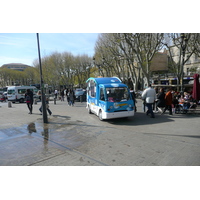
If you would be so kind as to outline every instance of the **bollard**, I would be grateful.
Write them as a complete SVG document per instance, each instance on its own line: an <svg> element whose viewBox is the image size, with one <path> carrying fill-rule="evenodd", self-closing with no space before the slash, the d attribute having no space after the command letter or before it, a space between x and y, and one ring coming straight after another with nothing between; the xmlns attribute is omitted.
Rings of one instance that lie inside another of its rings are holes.
<svg viewBox="0 0 200 200"><path fill-rule="evenodd" d="M83 100L83 96L81 94L80 99L81 104Z"/></svg>
<svg viewBox="0 0 200 200"><path fill-rule="evenodd" d="M34 104L37 104L37 99L35 97L34 102Z"/></svg>
<svg viewBox="0 0 200 200"><path fill-rule="evenodd" d="M12 107L12 104L9 100L8 102L8 106L9 108Z"/></svg>
<svg viewBox="0 0 200 200"><path fill-rule="evenodd" d="M56 98L54 98L54 104L56 104Z"/></svg>

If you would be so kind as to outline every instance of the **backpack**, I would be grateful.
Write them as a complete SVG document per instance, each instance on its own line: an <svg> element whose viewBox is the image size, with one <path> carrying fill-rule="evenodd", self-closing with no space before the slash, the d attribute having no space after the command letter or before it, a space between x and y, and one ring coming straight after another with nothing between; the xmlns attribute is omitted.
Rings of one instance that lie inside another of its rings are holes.
<svg viewBox="0 0 200 200"><path fill-rule="evenodd" d="M28 94L26 97L26 103L30 103L31 102L31 98Z"/></svg>

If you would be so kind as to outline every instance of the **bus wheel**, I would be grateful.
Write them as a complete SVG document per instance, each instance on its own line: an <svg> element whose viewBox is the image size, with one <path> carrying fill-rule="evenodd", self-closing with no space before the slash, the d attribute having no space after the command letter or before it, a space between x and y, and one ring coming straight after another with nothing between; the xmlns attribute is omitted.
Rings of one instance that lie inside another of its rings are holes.
<svg viewBox="0 0 200 200"><path fill-rule="evenodd" d="M89 105L88 106L88 113L91 114L92 113Z"/></svg>
<svg viewBox="0 0 200 200"><path fill-rule="evenodd" d="M102 111L100 109L99 112L99 118L102 122L103 120L102 115Z"/></svg>

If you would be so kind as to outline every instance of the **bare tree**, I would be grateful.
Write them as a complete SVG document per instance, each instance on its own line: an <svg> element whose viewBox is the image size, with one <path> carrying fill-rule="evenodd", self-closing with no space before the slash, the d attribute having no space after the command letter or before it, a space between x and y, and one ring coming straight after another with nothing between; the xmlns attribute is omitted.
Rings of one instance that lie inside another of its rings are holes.
<svg viewBox="0 0 200 200"><path fill-rule="evenodd" d="M138 62L143 74L146 79L146 84L149 84L150 82L150 78L152 74L151 67L150 69L151 63L151 62L155 54L162 49L164 45L163 45L162 41L164 40L164 34L162 33L125 33L124 36L125 40L131 49L131 52L134 53L134 57L135 55Z"/></svg>
<svg viewBox="0 0 200 200"><path fill-rule="evenodd" d="M95 48L95 64L98 68L99 72L100 75L100 72L102 76L117 76L120 78L121 78L120 67L120 54L118 51L120 50L118 46L114 43L113 44L112 36L113 38L112 34L102 33L104 34L100 34L96 43Z"/></svg>
<svg viewBox="0 0 200 200"><path fill-rule="evenodd" d="M98 39L95 50L95 55L101 55L98 57L104 57L105 62L109 63L109 69L113 69L113 70L117 76L123 79L130 77L135 86L135 89L138 89L139 80L141 80L141 73L146 79L146 84L150 83L150 78L152 74L150 66L152 59L157 52L161 50L164 46L162 42L164 38L164 33L116 33L114 34L101 34ZM110 58L112 58L112 62L108 62ZM104 67L105 70L105 64Z"/></svg>
<svg viewBox="0 0 200 200"><path fill-rule="evenodd" d="M140 77L141 72L140 74L141 69L137 64L137 58L135 54L135 52L133 52L131 47L129 45L131 44L127 43L127 42L125 38L126 34L124 33L115 33L117 34L113 34L114 38L114 42L118 45L121 50L121 54L120 57L125 61L125 65L124 66L127 70L127 77L131 79L132 84L129 85L129 87L134 87L134 90L137 90L138 88Z"/></svg>
<svg viewBox="0 0 200 200"><path fill-rule="evenodd" d="M183 34L177 33L168 33L170 34L166 34L164 43L163 43L167 48L169 52L170 68L171 71L175 73L175 75L178 79L178 84L183 84L184 68L184 66L186 63L194 53L198 54L199 49L198 51L199 45L198 46L199 38L199 34L187 33L181 33Z"/></svg>

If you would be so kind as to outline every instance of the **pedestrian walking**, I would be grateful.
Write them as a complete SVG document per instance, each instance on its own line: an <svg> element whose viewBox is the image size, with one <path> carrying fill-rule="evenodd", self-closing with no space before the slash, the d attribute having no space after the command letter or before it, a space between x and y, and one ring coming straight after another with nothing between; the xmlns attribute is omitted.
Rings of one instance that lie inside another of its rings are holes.
<svg viewBox="0 0 200 200"><path fill-rule="evenodd" d="M64 101L64 97L65 89L62 89L61 94L61 101Z"/></svg>
<svg viewBox="0 0 200 200"><path fill-rule="evenodd" d="M142 99L145 100L146 104L146 105L148 109L146 113L147 116L150 112L151 115L151 118L155 118L155 116L153 112L152 106L156 99L156 93L155 88L154 90L151 86L151 84L149 84L149 87L143 91L142 95Z"/></svg>
<svg viewBox="0 0 200 200"><path fill-rule="evenodd" d="M74 106L75 96L74 92L71 88L69 91L69 96L68 94L69 98L69 104L70 106Z"/></svg>
<svg viewBox="0 0 200 200"><path fill-rule="evenodd" d="M157 103L157 98L153 104L153 112L157 113L158 112ZM155 89L156 93L157 96L159 91L158 88L158 87L153 88Z"/></svg>
<svg viewBox="0 0 200 200"><path fill-rule="evenodd" d="M57 88L56 90L55 88L54 95L54 97L57 101L58 92Z"/></svg>
<svg viewBox="0 0 200 200"><path fill-rule="evenodd" d="M132 98L134 102L135 113L137 111L136 102L137 104L136 95L132 87L130 90L130 91Z"/></svg>
<svg viewBox="0 0 200 200"><path fill-rule="evenodd" d="M70 102L69 93L69 89L66 89L66 97L68 105L69 106L70 106Z"/></svg>
<svg viewBox="0 0 200 200"><path fill-rule="evenodd" d="M45 102L46 104L46 109L48 112L50 116L52 113L50 109L49 108L49 98L47 97ZM42 114L42 104L41 107L40 106L39 110Z"/></svg>
<svg viewBox="0 0 200 200"><path fill-rule="evenodd" d="M162 113L163 113L163 111L165 107L165 95L164 88L160 88L160 90L157 97L157 105L156 105L158 109L159 112Z"/></svg>
<svg viewBox="0 0 200 200"><path fill-rule="evenodd" d="M165 106L164 110L162 114L164 114L166 110L169 110L169 115L172 115L172 99L173 101L172 96L171 90L173 89L169 88L165 96Z"/></svg>
<svg viewBox="0 0 200 200"><path fill-rule="evenodd" d="M33 92L29 89L27 89L25 94L25 98L27 105L27 106L29 110L29 114L32 114L33 106Z"/></svg>

